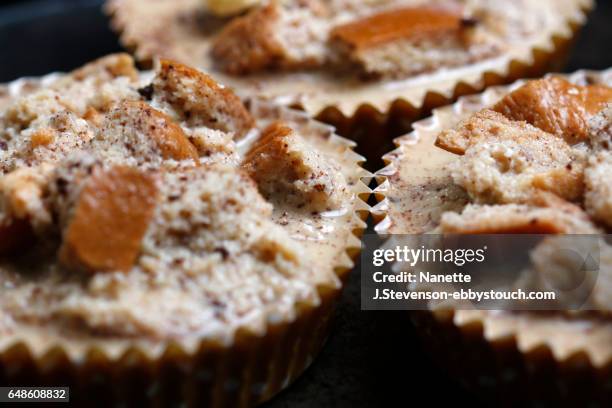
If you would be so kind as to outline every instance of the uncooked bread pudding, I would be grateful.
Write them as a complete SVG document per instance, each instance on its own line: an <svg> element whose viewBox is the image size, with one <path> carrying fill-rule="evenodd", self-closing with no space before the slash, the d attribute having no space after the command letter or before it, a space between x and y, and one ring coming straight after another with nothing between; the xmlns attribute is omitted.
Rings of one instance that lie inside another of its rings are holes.
<svg viewBox="0 0 612 408"><path fill-rule="evenodd" d="M206 0L108 0L107 10L112 16L113 27L120 32L124 46L134 50L138 59L146 61L156 56L165 56L215 72L223 81L245 91L278 98L285 102L299 103L314 115L328 107L336 107L350 117L361 104L371 104L386 113L392 102L403 97L419 109L428 91L451 95L459 82L477 87L485 72L494 73L500 78L525 74L510 66L510 61L521 61L522 66L538 70L559 58L556 52L584 20L584 10L592 5L591 0L368 0L234 0L230 1Z"/></svg>
<svg viewBox="0 0 612 408"><path fill-rule="evenodd" d="M328 315L312 312L328 306L330 294L338 293L350 262L346 251L359 245L353 234L364 226L355 214L360 208L358 194L365 192L358 156L351 151L351 144L302 114L255 101L246 105L233 93L203 73L170 60L161 60L153 73L138 73L128 55L107 56L67 75L48 78L34 87L27 78L4 89L0 120L0 200L1 204L0 245L0 355L22 341L36 356L58 345L81 363L90 348L119 354L129 347L143 347L149 352L170 342L190 351L204 340L228 347L248 332L261 357L272 352L261 346L269 328L305 324L302 314L308 309L310 333L283 334L303 354L304 366L320 342ZM251 380L261 382L246 399L257 401L270 394L302 369L288 350L284 365L270 360L271 375L261 368L256 377L238 380L252 388ZM281 376L294 363L285 380L267 387L267 375Z"/></svg>
<svg viewBox="0 0 612 408"><path fill-rule="evenodd" d="M377 228L382 233L504 234L515 233L551 234L531 255L534 281L521 288L543 289L542 281L554 286L572 279L575 270L568 266L555 240L556 234L606 234L612 226L612 132L612 75L607 71L602 73L580 72L570 77L552 76L506 88L492 88L483 94L464 98L455 105L436 110L432 118L415 125L415 132L397 140L398 149L386 156L389 166L378 173L388 180L379 188L388 198L378 207L389 215ZM516 391L506 398L538 399L546 402L588 401L601 402L609 400L609 369L612 358L612 247L602 238L598 245L600 266L596 284L580 310L561 312L521 312L472 310L437 311L417 320L428 327L423 330L438 338L463 338L436 350L462 378L473 378L474 385L485 382ZM475 353L462 350L443 352L464 343L480 349L484 343L491 348ZM538 383L548 381L555 386L516 390L524 381ZM489 356L492 351L493 357L457 364L457 355ZM568 387L578 377L590 387ZM498 367L500 360L508 364Z"/></svg>

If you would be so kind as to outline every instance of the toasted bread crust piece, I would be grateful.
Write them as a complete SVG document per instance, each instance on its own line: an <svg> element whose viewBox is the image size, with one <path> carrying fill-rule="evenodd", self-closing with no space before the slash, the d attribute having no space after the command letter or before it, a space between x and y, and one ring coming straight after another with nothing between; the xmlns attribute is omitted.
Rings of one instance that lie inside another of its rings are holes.
<svg viewBox="0 0 612 408"><path fill-rule="evenodd" d="M607 103L612 102L612 88L601 85L578 86L573 84L557 76L528 82L520 88L504 97L492 109L513 120L525 121L545 131L564 138L570 145L589 140L589 128L588 123L591 118L605 107Z"/></svg>
<svg viewBox="0 0 612 408"><path fill-rule="evenodd" d="M199 71L176 62L162 59L156 76L153 82L154 96L160 98L162 103L168 103L191 125L197 126L201 125L226 132L233 132L236 140L241 139L254 127L255 121L242 102L231 90L222 87L209 76Z"/></svg>
<svg viewBox="0 0 612 408"><path fill-rule="evenodd" d="M275 122L266 128L262 133L260 137L257 141L247 153L244 158L245 168L255 164L254 161L263 153L269 150L271 142L277 150L273 152L275 156L282 154L283 147L288 147L287 145L283 146L285 138L289 137L294 132L291 128L279 122Z"/></svg>
<svg viewBox="0 0 612 408"><path fill-rule="evenodd" d="M305 207L317 211L323 211L337 209L342 202L342 198L346 187L345 182L342 178L334 176L338 172L321 156L310 149L291 128L280 122L276 122L267 127L260 138L247 154L243 162L243 167L247 172L258 184L264 196L273 197L278 193L286 200L299 207Z"/></svg>
<svg viewBox="0 0 612 408"><path fill-rule="evenodd" d="M552 192L570 201L576 201L581 198L584 190L583 172L586 160L583 153L571 147L562 139L521 122L509 122L505 124L493 124L488 135L482 135L483 127L475 130L465 155L454 165L453 176L455 183L465 188L473 200L480 203L522 203L539 190Z"/></svg>
<svg viewBox="0 0 612 408"><path fill-rule="evenodd" d="M219 34L213 46L212 54L219 62L221 69L231 74L242 75L254 72L277 67L282 63L284 52L282 45L276 40L274 34L276 25L280 18L279 6L273 2L267 5L256 9L244 16L235 19Z"/></svg>
<svg viewBox="0 0 612 408"><path fill-rule="evenodd" d="M243 75L268 70L294 70L321 67L327 60L326 46L330 27L329 14L332 3L321 0L289 0L287 1L271 1L254 9L244 16L233 19L214 40L211 52L213 58L221 70L234 75Z"/></svg>
<svg viewBox="0 0 612 408"><path fill-rule="evenodd" d="M490 205L468 205L461 214L448 212L443 214L440 225L438 230L442 233L465 234L584 234L600 233L598 229L590 222L589 217L578 207L566 202L556 206L548 207L540 207L524 204Z"/></svg>
<svg viewBox="0 0 612 408"><path fill-rule="evenodd" d="M537 139L542 137L545 133L538 129L524 122L515 121L511 120L499 113L489 109L485 109L476 113L460 123L454 128L442 131L438 136L436 140L436 146L455 154L463 155L470 146L487 139L508 139L513 138L520 134L526 139L532 137Z"/></svg>
<svg viewBox="0 0 612 408"><path fill-rule="evenodd" d="M411 39L415 41L432 38L440 38L448 36L461 37L462 23L461 9L454 10L423 6L425 7L411 7L386 11L355 21L335 27L331 33L331 38L344 43L355 50L371 48L401 39Z"/></svg>
<svg viewBox="0 0 612 408"><path fill-rule="evenodd" d="M463 65L492 56L499 52L499 48L478 29L478 22L463 18L464 14L460 7L440 7L424 5L383 11L368 17L336 27L331 31L331 44L336 52L335 61L342 67L350 64L352 68L357 68L365 78L404 78L436 70L442 67L450 67Z"/></svg>
<svg viewBox="0 0 612 408"><path fill-rule="evenodd" d="M62 246L60 250L60 262L69 269L82 270L90 273L108 271L123 271L131 269L139 254L142 240L153 216L157 200L156 176L131 167L116 166L108 170L95 169L92 175L86 182L78 198L73 215L64 233Z"/></svg>
<svg viewBox="0 0 612 408"><path fill-rule="evenodd" d="M263 0L205 0L206 5L208 10L217 16L224 17L237 15L261 3Z"/></svg>
<svg viewBox="0 0 612 408"><path fill-rule="evenodd" d="M113 133L118 131L116 140L112 140L113 143L124 143L128 145L133 144L130 150L137 151L136 146L142 146L152 141L159 151L163 159L186 160L190 159L196 161L198 160L198 153L196 148L188 139L181 127L177 124L166 114L153 108L145 102L139 101L122 101L106 116L101 135L110 141Z"/></svg>

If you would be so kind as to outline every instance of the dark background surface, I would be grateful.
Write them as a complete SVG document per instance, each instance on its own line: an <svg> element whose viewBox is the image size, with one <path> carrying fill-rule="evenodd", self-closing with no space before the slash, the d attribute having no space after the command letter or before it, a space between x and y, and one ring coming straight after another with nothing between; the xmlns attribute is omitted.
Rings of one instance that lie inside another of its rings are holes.
<svg viewBox="0 0 612 408"><path fill-rule="evenodd" d="M337 324L328 344L309 370L292 386L268 404L266 408L297 407L358 407L423 405L451 404L477 406L481 403L436 366L422 349L405 312L360 312L359 293L360 295L358 268L353 274L339 311ZM0 0L0 83L29 75L41 75L49 72L70 70L92 59L108 53L121 50L116 37L109 29L107 20L100 10L101 0L48 0L30 1ZM571 72L580 68L605 69L612 66L612 1L600 0L597 9L584 31L565 72Z"/></svg>

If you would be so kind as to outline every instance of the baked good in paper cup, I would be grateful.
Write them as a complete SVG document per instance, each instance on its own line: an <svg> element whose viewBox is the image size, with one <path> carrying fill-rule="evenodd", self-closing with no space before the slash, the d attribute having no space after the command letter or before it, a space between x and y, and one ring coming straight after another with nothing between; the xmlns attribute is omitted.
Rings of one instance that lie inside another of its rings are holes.
<svg viewBox="0 0 612 408"><path fill-rule="evenodd" d="M340 133L358 140L363 152L377 159L386 151L376 151L386 134L408 131L408 125L434 108L451 102L461 95L480 91L492 84L508 83L520 78L538 76L561 64L578 29L586 20L586 12L594 6L592 0L434 0L331 0L228 1L204 0L164 0L153 3L145 0L109 0L105 8L111 16L113 28L120 33L122 43L143 63L161 55L196 66L213 73L221 82L241 92L263 96L282 103L298 106L336 126Z"/></svg>
<svg viewBox="0 0 612 408"><path fill-rule="evenodd" d="M545 282L562 285L572 279L570 265L555 238L563 234L586 234L596 238L610 231L610 123L612 108L612 70L600 72L580 71L571 75L551 75L539 80L521 81L508 87L493 87L481 94L461 98L456 104L435 110L431 118L415 123L414 133L396 139L397 149L383 157L388 166L377 172L379 203L373 210L378 220L377 231L384 234L419 234L433 232L448 234L553 234L530 254L535 280L522 282L537 290ZM585 310L534 311L438 310L411 314L433 356L466 384L492 400L516 403L537 401L546 404L606 404L611 395L609 386L612 375L612 328L610 296L612 277L611 246L602 239L595 239L600 261L597 282L585 303Z"/></svg>
<svg viewBox="0 0 612 408"><path fill-rule="evenodd" d="M108 405L166 405L172 403L214 406L250 406L270 398L293 381L313 360L329 333L334 307L357 250L367 208L363 200L369 191L360 179L368 174L358 166L363 159L352 151L353 143L334 135L332 128L309 119L305 114L256 100L245 102L202 72L170 60L159 60L153 72L138 72L130 55L121 54L104 57L70 73L21 80L0 88L1 171L0 278L0 383L26 385L48 384L70 386L72 402ZM273 170L271 160L280 166Z"/></svg>

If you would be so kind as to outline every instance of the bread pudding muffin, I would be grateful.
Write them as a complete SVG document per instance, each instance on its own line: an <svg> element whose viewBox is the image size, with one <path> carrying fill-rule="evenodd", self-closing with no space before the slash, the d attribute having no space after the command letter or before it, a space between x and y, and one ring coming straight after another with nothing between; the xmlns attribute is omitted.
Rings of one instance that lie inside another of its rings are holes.
<svg viewBox="0 0 612 408"><path fill-rule="evenodd" d="M612 70L602 72L581 71L570 76L549 76L539 80L517 83L509 87L494 87L479 95L461 98L455 105L437 109L431 118L415 124L415 132L396 140L397 149L384 158L388 166L377 174L381 184L375 192L386 196L374 209L380 222L376 229L383 234L419 234L431 232L445 234L553 234L530 254L535 274L546 279L568 280L572 272L565 267L554 238L558 234L585 234L598 236L611 231L610 122L612 115ZM605 406L609 400L612 360L612 247L602 239L598 244L600 266L597 285L587 300L583 311L539 311L434 310L412 313L414 320L436 359L464 382L492 400L511 404L529 401L548 404Z"/></svg>
<svg viewBox="0 0 612 408"><path fill-rule="evenodd" d="M364 227L366 186L360 180L366 173L357 165L362 159L350 149L353 144L333 134L331 129L299 113L255 100L245 102L204 73L171 60L158 60L154 72L138 72L128 54L106 56L70 73L38 79L23 79L0 89L0 210L0 382L4 384L37 384L70 385L72 402L103 405L184 403L189 405L250 406L269 398L296 378L310 363L326 339L336 300L360 244L356 236Z"/></svg>
<svg viewBox="0 0 612 408"><path fill-rule="evenodd" d="M220 81L241 91L271 98L279 102L298 106L338 127L341 134L357 138L356 132L368 125L375 128L386 125L395 128L429 112L434 107L449 103L460 95L481 91L488 85L512 82L517 79L542 75L561 63L577 30L586 21L585 12L593 6L592 0L434 0L330 0L159 0L153 3L145 0L107 0L106 9L111 16L113 28L120 33L123 44L135 52L137 59L146 62L157 56L169 57L214 73Z"/></svg>

